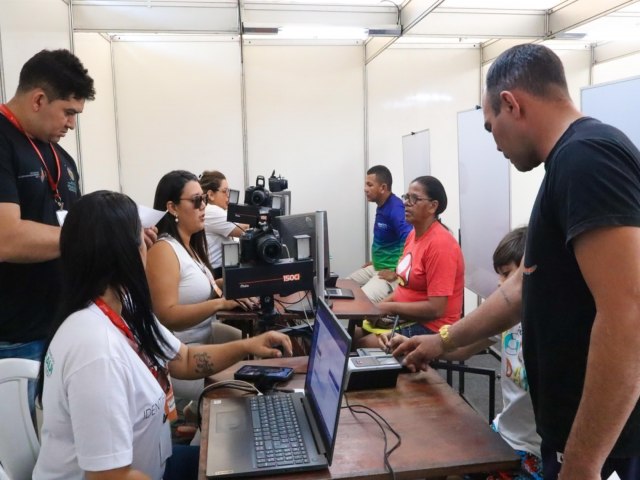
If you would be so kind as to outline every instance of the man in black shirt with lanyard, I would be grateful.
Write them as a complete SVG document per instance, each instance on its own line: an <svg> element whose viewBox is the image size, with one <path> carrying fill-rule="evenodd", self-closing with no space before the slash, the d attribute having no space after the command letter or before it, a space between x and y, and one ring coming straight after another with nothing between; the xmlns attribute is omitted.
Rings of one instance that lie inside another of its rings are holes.
<svg viewBox="0 0 640 480"><path fill-rule="evenodd" d="M6 104L0 106L0 358L17 357L40 360L45 339L49 332L49 326L56 312L59 293L59 272L58 265L60 226L68 209L80 196L78 171L74 160L57 142L76 126L76 116L83 111L85 100L93 100L95 95L93 80L77 57L66 50L43 50L26 62L21 71L16 95Z"/></svg>

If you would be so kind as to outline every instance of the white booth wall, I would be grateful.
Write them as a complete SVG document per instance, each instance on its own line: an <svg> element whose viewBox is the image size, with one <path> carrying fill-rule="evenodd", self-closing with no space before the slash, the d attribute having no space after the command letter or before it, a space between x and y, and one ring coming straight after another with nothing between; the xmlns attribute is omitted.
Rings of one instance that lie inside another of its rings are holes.
<svg viewBox="0 0 640 480"><path fill-rule="evenodd" d="M256 175L269 175L273 169L290 180L294 212L327 209L332 247L332 269L344 276L364 262L369 248L365 236L364 172L368 166L381 163L389 166L399 186L403 177L401 136L429 128L431 140L431 172L445 184L451 202L442 219L455 233L459 225L456 113L480 103L480 88L487 66L480 66L479 49L389 48L365 66L363 46L246 46L242 55L238 37L198 38L177 36L153 41L127 36L112 42L97 33L74 33L74 49L96 81L97 97L80 117L81 161L84 191L120 188L141 203L151 204L158 178L171 169L182 168L198 173L205 169L218 168L226 174L232 187L243 191L246 177L252 185ZM68 5L47 0L4 0L0 4L0 34L5 100L14 94L20 68L26 59L42 48L70 48ZM543 168L528 174L512 172L512 227L526 222ZM571 93L577 103L580 88L590 83L590 51L586 50L557 50L565 65ZM600 82L638 75L637 55L593 66L593 80ZM73 134L61 143L74 157L79 158ZM243 70L245 86L246 130L243 126ZM36 8L44 14L33 17Z"/></svg>
<svg viewBox="0 0 640 480"><path fill-rule="evenodd" d="M111 65L111 41L96 33L75 33L74 38L74 49L93 79L96 92L95 100L86 103L83 113L78 116L78 128L80 132L80 146L82 153L82 163L83 169L81 173L82 191L86 193L102 189L121 191L118 157L113 76Z"/></svg>
<svg viewBox="0 0 640 480"><path fill-rule="evenodd" d="M402 194L403 165L402 152L402 136L414 131L429 129L431 150L430 155L431 175L443 182L448 198L448 206L442 217L443 222L457 235L459 224L457 134L457 112L470 109L478 104L480 91L479 51L472 49L418 49L392 48L376 57L367 67L368 93L368 117L369 165L383 164L389 167L395 180L395 194Z"/></svg>
<svg viewBox="0 0 640 480"><path fill-rule="evenodd" d="M53 2L49 0L1 0L0 5L0 41L2 48L2 68L5 97L3 101L9 100L15 93L18 83L19 73L24 63L37 52L44 49L70 48L69 19L68 6L62 2ZM60 143L74 158L78 158L76 135L68 134ZM37 10L38 14L34 15Z"/></svg>
<svg viewBox="0 0 640 480"><path fill-rule="evenodd" d="M629 55L594 65L593 70L593 84L604 83L619 80L626 78L640 75L640 53L637 54Z"/></svg>
<svg viewBox="0 0 640 480"><path fill-rule="evenodd" d="M288 179L292 197L292 213L326 210L329 229L331 269L345 277L364 262L364 205L362 192L364 160L364 110L362 46L263 46L244 47L247 123L248 167L249 183L254 184L256 175L269 176L274 169Z"/></svg>
<svg viewBox="0 0 640 480"><path fill-rule="evenodd" d="M364 166L364 111L362 47L293 47L249 46L243 52L245 85L246 135L244 139L242 108L242 68L238 37L192 37L164 36L152 39L124 35L111 43L113 58L114 95L108 97L115 101L122 191L141 203L152 206L156 184L161 176L172 169L185 169L198 174L207 169L218 169L226 175L232 188L244 191L243 141L246 141L249 184L254 184L257 175L269 176L273 170L287 178L292 192L292 213L327 209L331 242L332 269L345 276L364 261L364 210L362 198L362 173ZM77 52L81 59L92 58L99 73L108 60L95 33L92 38L76 34ZM98 135L100 127L83 125L83 133ZM99 75L101 82L106 87L109 75ZM113 119L113 112L105 112L104 118ZM89 51L93 48L100 50L97 56ZM118 165L112 161L108 169Z"/></svg>
<svg viewBox="0 0 640 480"><path fill-rule="evenodd" d="M237 41L183 41L179 39L139 40L126 38L112 42L120 154L120 175L123 191L136 201L152 207L157 184L162 176L172 170L181 169L190 171L198 175L204 170L220 170L227 176L232 187L242 183L242 140L240 86L240 66Z"/></svg>

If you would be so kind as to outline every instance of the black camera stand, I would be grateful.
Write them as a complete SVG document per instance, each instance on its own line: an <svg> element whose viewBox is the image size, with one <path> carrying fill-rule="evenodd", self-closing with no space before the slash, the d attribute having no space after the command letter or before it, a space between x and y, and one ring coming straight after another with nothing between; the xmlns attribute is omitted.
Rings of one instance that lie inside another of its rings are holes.
<svg viewBox="0 0 640 480"><path fill-rule="evenodd" d="M276 330L291 337L300 337L310 339L312 335L312 329L308 324L282 327L282 325L278 325L278 319L282 318L280 314L275 308L274 297L271 295L260 296L260 302L261 308L257 331L261 333L272 330Z"/></svg>

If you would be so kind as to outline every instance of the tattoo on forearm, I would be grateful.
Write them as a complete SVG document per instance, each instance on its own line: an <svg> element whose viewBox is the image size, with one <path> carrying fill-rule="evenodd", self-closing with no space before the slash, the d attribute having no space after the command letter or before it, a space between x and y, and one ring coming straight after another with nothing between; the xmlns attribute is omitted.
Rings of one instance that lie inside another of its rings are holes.
<svg viewBox="0 0 640 480"><path fill-rule="evenodd" d="M205 353L195 353L194 356L195 364L195 369L196 373L205 375L209 375L214 373L214 366L209 356L209 354Z"/></svg>
<svg viewBox="0 0 640 480"><path fill-rule="evenodd" d="M499 291L500 291L507 305L511 306L512 304L511 300L509 298L504 290L500 287L499 286Z"/></svg>

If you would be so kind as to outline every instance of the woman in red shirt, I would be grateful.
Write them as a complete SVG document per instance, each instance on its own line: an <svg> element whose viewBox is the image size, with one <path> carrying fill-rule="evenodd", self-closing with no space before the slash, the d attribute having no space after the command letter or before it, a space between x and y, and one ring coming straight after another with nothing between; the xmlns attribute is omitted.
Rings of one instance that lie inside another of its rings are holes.
<svg viewBox="0 0 640 480"><path fill-rule="evenodd" d="M397 332L408 337L416 335L437 333L442 326L454 323L461 317L462 311L464 280L464 261L460 247L453 235L440 221L439 216L447 207L447 197L444 187L437 178L430 176L421 176L412 181L408 192L401 196L404 202L406 221L414 226L406 240L404 250L395 272L399 282L399 287L383 301L376 305L385 314L393 316L399 315L402 323ZM369 334L359 341L359 346L379 347L377 338Z"/></svg>

